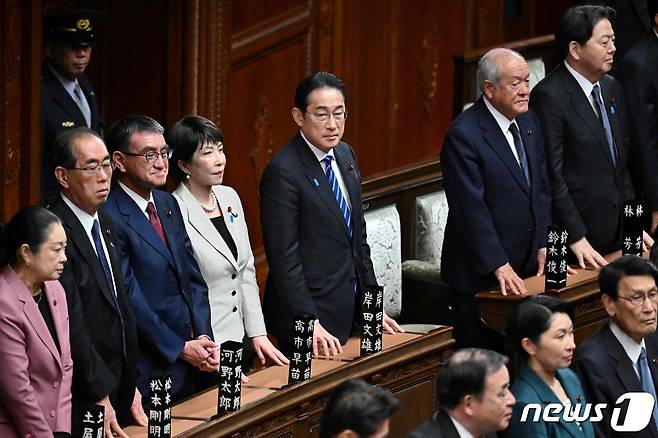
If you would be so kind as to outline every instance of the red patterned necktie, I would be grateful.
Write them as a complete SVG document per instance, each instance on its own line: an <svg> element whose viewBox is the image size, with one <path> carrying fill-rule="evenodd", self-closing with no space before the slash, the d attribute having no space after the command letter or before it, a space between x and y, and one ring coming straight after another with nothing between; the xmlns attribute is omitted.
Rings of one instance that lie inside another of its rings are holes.
<svg viewBox="0 0 658 438"><path fill-rule="evenodd" d="M152 202L148 202L146 210L147 214L148 212L150 222L154 228L156 232L166 245L166 240L162 226L154 205Z"/></svg>

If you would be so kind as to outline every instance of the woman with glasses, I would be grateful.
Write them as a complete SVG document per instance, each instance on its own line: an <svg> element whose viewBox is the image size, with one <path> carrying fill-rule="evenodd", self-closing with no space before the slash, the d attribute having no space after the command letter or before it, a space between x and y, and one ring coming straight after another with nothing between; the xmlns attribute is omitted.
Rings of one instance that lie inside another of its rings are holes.
<svg viewBox="0 0 658 438"><path fill-rule="evenodd" d="M509 341L525 362L513 386L512 391L517 400L509 426L503 435L507 437L573 437L594 438L593 426L588 420L566 421L563 416L564 410L578 412L582 417L585 409L584 393L578 376L568 368L572 361L575 348L573 326L573 312L569 304L555 297L539 295L525 300L514 309L508 321L507 335ZM561 419L555 422L533 421L535 409L526 409L529 404L541 406L541 416L548 404L556 404L561 406L562 410L553 414ZM526 417L522 422L522 413L527 410Z"/></svg>
<svg viewBox="0 0 658 438"><path fill-rule="evenodd" d="M258 358L264 364L267 358L280 366L289 363L284 355L274 347L267 337L255 274L254 259L250 244L244 212L239 196L232 188L222 184L226 163L222 134L214 123L200 116L186 116L171 127L167 133L167 142L173 150L171 171L180 184L173 193L180 207L196 258L208 287L214 340L219 344L227 340L242 342L245 335L251 339Z"/></svg>
<svg viewBox="0 0 658 438"><path fill-rule="evenodd" d="M1 252L0 259L0 353L0 437L70 437L72 404L71 405L72 363L69 341L68 311L65 292L58 281L66 261L65 250L67 238L63 227L56 215L42 207L27 207L17 213L6 226L0 227Z"/></svg>

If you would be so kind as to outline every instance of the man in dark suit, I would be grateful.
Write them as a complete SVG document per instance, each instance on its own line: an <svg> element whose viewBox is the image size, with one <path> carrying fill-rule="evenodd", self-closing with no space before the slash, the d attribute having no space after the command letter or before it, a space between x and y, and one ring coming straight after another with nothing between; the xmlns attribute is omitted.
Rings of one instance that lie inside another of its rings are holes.
<svg viewBox="0 0 658 438"><path fill-rule="evenodd" d="M441 262L443 280L452 288L455 305L455 338L460 346L488 346L497 344L495 340L484 336L474 294L498 285L503 293L522 294L526 292L522 278L543 273L546 254L547 228L550 222L550 202L541 132L534 114L528 110L529 84L529 72L525 60L517 53L507 49L493 49L480 59L477 77L484 96L457 118L449 128L441 153L444 183L449 208Z"/></svg>
<svg viewBox="0 0 658 438"><path fill-rule="evenodd" d="M650 232L654 233L658 224L658 72L658 0L648 0L648 15L651 20L653 27L651 34L647 35L634 45L623 58L618 72L618 76L623 89L628 110L631 143L632 147L631 160L631 166L633 170L637 188L641 190L650 210L653 211Z"/></svg>
<svg viewBox="0 0 658 438"><path fill-rule="evenodd" d="M82 415L86 406L97 403L105 406L106 431L112 430L120 436L125 436L119 425L130 425L134 420L146 426L147 420L139 402L142 398L135 388L136 374L137 334L134 316L124 289L124 276L121 270L121 258L115 243L112 221L97 210L108 196L112 169L109 153L98 134L88 128L75 128L62 133L54 142L55 175L60 187L61 195L49 208L62 220L69 242L66 248L67 263L59 280L66 290L71 324L71 342L74 367L72 392L73 406L73 436L82 436ZM129 276L129 284L134 283Z"/></svg>
<svg viewBox="0 0 658 438"><path fill-rule="evenodd" d="M114 221L117 240L124 259L123 268L131 267L138 285L130 291L129 296L136 317L139 334L138 374L138 387L143 394L147 389L150 375L172 373L172 401L176 401L212 384L210 375L198 371L216 372L218 364L217 345L211 340L210 313L207 287L196 262L178 205L171 194L154 189L165 184L171 152L165 142L161 125L151 118L139 115L125 117L116 122L107 133L106 140L118 172L118 184L113 187L103 210Z"/></svg>
<svg viewBox="0 0 658 438"><path fill-rule="evenodd" d="M496 437L496 431L507 429L512 413L512 409L516 401L510 389L509 373L506 366L507 358L500 354L489 350L477 349L463 349L455 352L444 366L437 386L438 398L441 408L430 419L408 434L406 438L425 438Z"/></svg>
<svg viewBox="0 0 658 438"><path fill-rule="evenodd" d="M656 320L658 301L658 271L653 264L634 255L627 255L616 260L603 268L599 274L599 283L603 305L610 318L609 323L588 338L576 350L574 362L572 366L581 379L587 402L592 404L607 403L607 408L603 410L603 420L593 423L597 437L631 436L627 433L616 432L611 428L612 414L620 395L630 392L649 392L655 399L658 380L658 368L656 361L658 354L655 343L651 338L656 330ZM651 419L644 429L633 434L634 437L658 437L656 425L658 410L654 403ZM623 423L626 416L625 412L618 417L617 423ZM627 406L628 412L639 406Z"/></svg>
<svg viewBox="0 0 658 438"><path fill-rule="evenodd" d="M283 352L290 352L292 321L296 315L314 315L316 319L313 349L317 355L319 345L325 354L337 354L350 337L355 311L355 302L363 287L377 285L367 242L360 187L361 177L354 152L348 144L341 142L347 114L344 86L341 80L331 73L321 72L310 76L301 81L297 88L292 116L301 131L272 158L263 175L260 186L261 215L264 243L269 269L263 308L268 333L275 335ZM395 322L384 314L383 327L390 332L401 330Z"/></svg>
<svg viewBox="0 0 658 438"><path fill-rule="evenodd" d="M63 131L75 127L87 127L101 134L101 120L97 100L88 78L84 73L89 63L100 14L91 10L79 10L46 17L44 21L47 58L42 67L41 120L41 182L42 202L47 205L58 197L58 186L53 174L53 142L57 135Z"/></svg>
<svg viewBox="0 0 658 438"><path fill-rule="evenodd" d="M634 197L628 165L628 148L625 109L621 89L615 79L606 74L611 70L615 51L614 34L611 23L615 12L611 9L599 6L578 6L568 10L558 24L555 35L557 45L565 60L534 88L531 95L531 106L536 113L542 129L552 192L553 220L568 231L570 248L581 267L587 262L596 268L606 264L602 256L621 248L621 219L625 201ZM650 247L653 242L645 232L645 246Z"/></svg>

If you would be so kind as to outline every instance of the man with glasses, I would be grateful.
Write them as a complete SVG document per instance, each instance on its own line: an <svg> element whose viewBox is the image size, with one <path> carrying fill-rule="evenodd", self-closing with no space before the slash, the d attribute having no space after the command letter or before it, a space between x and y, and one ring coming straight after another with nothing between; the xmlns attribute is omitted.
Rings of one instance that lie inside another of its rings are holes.
<svg viewBox="0 0 658 438"><path fill-rule="evenodd" d="M608 323L576 349L576 356L572 366L579 376L586 396L586 401L593 404L606 403L608 408L602 411L604 417L601 421L593 423L598 437L627 436L614 432L611 428L611 416L619 396L629 392L648 392L655 398L658 379L658 350L655 343L655 337L658 300L658 271L653 263L633 255L626 255L607 265L599 272L599 284L603 305L610 318ZM644 430L634 433L633 437L657 437L658 410L654 403L652 419ZM627 415L624 411L619 418L623 419Z"/></svg>
<svg viewBox="0 0 658 438"><path fill-rule="evenodd" d="M172 401L177 401L212 384L208 374L198 371L215 372L218 365L217 345L211 340L210 313L207 288L192 252L191 246L177 202L169 193L154 188L165 185L171 151L163 138L164 128L156 121L144 115L131 115L117 121L107 133L106 140L116 166L117 184L113 188L103 209L114 220L117 240L124 259L124 268L131 267L138 285L129 295L139 328L138 387L142 392L148 391L149 376L156 374L172 374Z"/></svg>
<svg viewBox="0 0 658 438"><path fill-rule="evenodd" d="M568 230L568 243L577 261L584 270L586 262L594 267L604 266L606 262L602 256L621 249L622 217L625 202L634 197L628 163L628 131L624 101L621 88L615 79L609 75L616 49L613 25L615 14L613 9L601 6L585 5L570 8L561 19L555 31L556 44L564 60L532 90L531 107L536 112L544 139L552 196L552 210L554 222ZM644 232L644 242L647 248L651 247L653 240Z"/></svg>
<svg viewBox="0 0 658 438"><path fill-rule="evenodd" d="M69 240L66 250L67 261L60 280L67 293L70 319L70 336L74 367L72 391L73 411L73 436L82 436L84 408L93 403L105 406L105 430L110 437L112 432L125 437L120 427L137 422L146 426L147 419L140 405L141 395L136 390L137 332L135 318L127 297L129 290L136 287L131 273L122 271L120 255L115 241L112 220L98 210L108 197L113 166L107 148L96 132L88 128L75 128L63 132L54 141L53 156L55 167L54 175L60 186L60 195L49 208L61 219Z"/></svg>
<svg viewBox="0 0 658 438"><path fill-rule="evenodd" d="M318 72L302 80L296 89L292 118L299 128L297 135L271 159L262 177L260 186L261 216L264 243L269 269L263 308L267 330L277 338L280 350L287 354L291 351L292 319L299 315L313 315L316 319L314 332L313 352L334 355L341 351L351 333L357 301L363 287L377 285L367 242L361 195L361 177L354 152L348 144L341 142L347 115L345 87L342 81L332 73ZM383 328L391 333L401 330L395 321L383 314Z"/></svg>

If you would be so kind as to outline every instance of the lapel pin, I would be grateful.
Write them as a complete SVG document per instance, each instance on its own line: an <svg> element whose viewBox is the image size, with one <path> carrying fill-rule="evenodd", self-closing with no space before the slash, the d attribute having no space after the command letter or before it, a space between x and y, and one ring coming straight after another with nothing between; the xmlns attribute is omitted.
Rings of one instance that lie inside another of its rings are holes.
<svg viewBox="0 0 658 438"><path fill-rule="evenodd" d="M75 123L71 121L66 121L62 122L62 127L66 128L70 128L75 126Z"/></svg>
<svg viewBox="0 0 658 438"><path fill-rule="evenodd" d="M234 222L235 218L239 217L238 216L238 214L234 212L231 206L229 206L227 207L227 211L229 214L229 220L230 222Z"/></svg>
<svg viewBox="0 0 658 438"><path fill-rule="evenodd" d="M55 299L53 302L53 306L56 306L57 305L57 301Z"/></svg>
<svg viewBox="0 0 658 438"><path fill-rule="evenodd" d="M579 402L583 401L582 400L582 396L580 395L579 395L576 397L576 401Z"/></svg>
<svg viewBox="0 0 658 438"><path fill-rule="evenodd" d="M319 187L319 183L316 177L315 179L314 177L313 181L316 187Z"/></svg>
<svg viewBox="0 0 658 438"><path fill-rule="evenodd" d="M347 167L348 172L349 171L352 171L354 168L355 167L351 164L350 163Z"/></svg>
<svg viewBox="0 0 658 438"><path fill-rule="evenodd" d="M533 133L532 129L528 128L530 129L527 129L526 134L529 136L531 136Z"/></svg>
<svg viewBox="0 0 658 438"><path fill-rule="evenodd" d="M616 101L614 96L610 98L610 111L613 116L616 112Z"/></svg>
<svg viewBox="0 0 658 438"><path fill-rule="evenodd" d="M171 210L167 210L166 214L169 218L170 217L172 216L172 212Z"/></svg>

